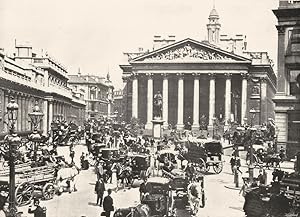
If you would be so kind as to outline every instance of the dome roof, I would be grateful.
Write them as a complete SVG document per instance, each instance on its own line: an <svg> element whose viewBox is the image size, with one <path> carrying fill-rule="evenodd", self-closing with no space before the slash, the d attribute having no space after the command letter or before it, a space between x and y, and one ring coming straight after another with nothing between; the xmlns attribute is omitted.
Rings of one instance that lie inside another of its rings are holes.
<svg viewBox="0 0 300 217"><path fill-rule="evenodd" d="M219 16L215 8L213 8L210 13L209 17L219 17Z"/></svg>

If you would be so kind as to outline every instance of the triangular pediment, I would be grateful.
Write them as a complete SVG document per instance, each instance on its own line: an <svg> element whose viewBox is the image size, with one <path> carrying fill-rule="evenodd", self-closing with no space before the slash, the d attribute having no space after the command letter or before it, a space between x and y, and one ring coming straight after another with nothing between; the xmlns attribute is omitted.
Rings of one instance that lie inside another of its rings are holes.
<svg viewBox="0 0 300 217"><path fill-rule="evenodd" d="M250 60L241 56L231 53L230 53L212 45L190 39L187 39L180 41L162 48L153 51L135 58L130 61L132 63L140 63L142 62L149 63L156 62L154 63L167 62L200 62L244 62L249 62Z"/></svg>

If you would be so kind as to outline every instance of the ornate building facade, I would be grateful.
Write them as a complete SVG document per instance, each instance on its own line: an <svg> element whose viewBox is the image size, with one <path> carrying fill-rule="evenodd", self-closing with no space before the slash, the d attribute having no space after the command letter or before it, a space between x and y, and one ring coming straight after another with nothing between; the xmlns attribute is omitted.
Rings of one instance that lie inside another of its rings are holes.
<svg viewBox="0 0 300 217"><path fill-rule="evenodd" d="M78 89L84 90L84 99L86 103L85 118L98 118L102 116L106 117L110 117L113 112L112 103L113 105L113 89L114 89L108 73L107 78L91 75L82 75L80 72L76 75L69 75L69 83L73 89L80 90Z"/></svg>
<svg viewBox="0 0 300 217"><path fill-rule="evenodd" d="M273 99L276 104L275 111L275 121L280 130L279 132L278 141L281 145L287 145L287 152L288 156L293 157L300 149L300 93L300 15L300 1L293 0L285 1L279 0L279 8L273 11L278 20L277 31L278 29L278 86L275 98Z"/></svg>
<svg viewBox="0 0 300 217"><path fill-rule="evenodd" d="M7 125L4 123L7 122L6 108L12 96L19 106L17 124L16 130L19 132L30 131L31 127L28 114L32 112L33 107L37 102L44 115L40 127L44 132L49 132L52 121L57 119L71 121L82 124L84 120L84 116L85 104L83 100L83 93L72 91L68 86L67 70L59 63L48 55L38 57L32 50L32 46L23 43L16 46L16 52L12 58L4 54L4 50L0 50L0 116L2 120L2 124L0 124L0 133L7 133Z"/></svg>
<svg viewBox="0 0 300 217"><path fill-rule="evenodd" d="M219 32L220 28L219 16L214 8L209 17L209 24L207 25L209 41L200 42L189 38L176 42L171 43L150 52L136 54L126 53L128 57L128 62L120 65L126 85L124 89L124 99L126 103L127 121L132 117L138 118L146 124L146 128L151 129L153 116L153 95L159 91L163 94L163 104L162 113L165 129L170 124L177 127L177 129L183 129L189 122L194 130L199 129L200 119L204 115L207 119L208 128L212 130L215 118L223 120L225 125L233 121L240 123L259 124L266 122L268 118L274 118L274 105L272 101L276 88L276 77L272 68L272 63L266 52L247 52L243 50L242 54L238 54L221 49Z"/></svg>
<svg viewBox="0 0 300 217"><path fill-rule="evenodd" d="M123 121L124 119L125 106L126 106L123 95L123 90L121 89L117 89L119 90L114 90L114 109L113 109L115 116L118 121Z"/></svg>

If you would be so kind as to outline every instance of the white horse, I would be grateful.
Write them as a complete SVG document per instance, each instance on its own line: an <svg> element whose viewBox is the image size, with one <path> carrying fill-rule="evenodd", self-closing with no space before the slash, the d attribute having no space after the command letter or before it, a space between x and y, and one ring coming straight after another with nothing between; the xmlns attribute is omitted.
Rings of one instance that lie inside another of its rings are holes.
<svg viewBox="0 0 300 217"><path fill-rule="evenodd" d="M57 172L57 176L56 181L58 187L58 191L61 193L65 191L67 191L71 192L76 191L76 177L79 173L79 169L74 166L72 167L68 168L62 168Z"/></svg>
<svg viewBox="0 0 300 217"><path fill-rule="evenodd" d="M193 182L189 184L187 188L188 196L188 198L192 214L195 215L198 213L200 207L204 207L204 201L203 196L204 198L204 193L203 188L201 182Z"/></svg>

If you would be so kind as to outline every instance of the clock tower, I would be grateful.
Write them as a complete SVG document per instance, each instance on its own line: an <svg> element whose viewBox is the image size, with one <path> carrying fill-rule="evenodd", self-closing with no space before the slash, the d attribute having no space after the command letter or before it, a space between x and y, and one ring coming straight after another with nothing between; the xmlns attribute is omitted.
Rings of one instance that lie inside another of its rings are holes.
<svg viewBox="0 0 300 217"><path fill-rule="evenodd" d="M208 17L209 23L207 24L208 36L208 42L211 44L215 44L215 45L219 44L219 37L221 24L219 22L219 16L214 6L210 13L209 18Z"/></svg>

